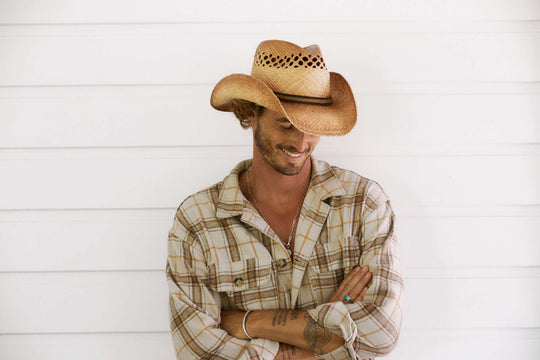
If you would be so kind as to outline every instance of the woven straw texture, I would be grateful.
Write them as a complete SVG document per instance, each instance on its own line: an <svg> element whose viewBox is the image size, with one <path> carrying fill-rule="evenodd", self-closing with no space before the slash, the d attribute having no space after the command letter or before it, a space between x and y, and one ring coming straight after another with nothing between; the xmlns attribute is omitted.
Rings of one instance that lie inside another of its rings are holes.
<svg viewBox="0 0 540 360"><path fill-rule="evenodd" d="M250 101L282 114L297 128L308 134L334 136L347 134L355 126L357 113L353 94L346 80L339 74L328 71L319 47L315 44L304 48L289 42L276 40L268 40L259 44L255 53L251 75L233 74L222 79L215 87L211 97L211 105L219 111L232 111L232 100L236 98Z"/></svg>

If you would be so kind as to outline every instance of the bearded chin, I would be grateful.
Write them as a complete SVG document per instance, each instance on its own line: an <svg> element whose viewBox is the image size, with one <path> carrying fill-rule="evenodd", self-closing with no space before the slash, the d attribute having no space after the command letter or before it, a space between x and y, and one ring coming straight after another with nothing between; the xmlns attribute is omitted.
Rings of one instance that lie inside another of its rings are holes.
<svg viewBox="0 0 540 360"><path fill-rule="evenodd" d="M275 154L280 151L277 147L275 147L267 137L261 133L259 125L254 130L254 140L258 150L267 164L282 175L293 176L299 174L302 170L304 166L306 161L298 166L281 166L273 154Z"/></svg>

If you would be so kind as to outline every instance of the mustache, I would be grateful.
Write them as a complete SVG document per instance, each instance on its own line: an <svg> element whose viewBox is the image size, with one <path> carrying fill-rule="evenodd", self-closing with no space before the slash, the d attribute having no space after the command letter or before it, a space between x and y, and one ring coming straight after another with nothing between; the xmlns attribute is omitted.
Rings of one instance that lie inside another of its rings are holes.
<svg viewBox="0 0 540 360"><path fill-rule="evenodd" d="M305 150L301 151L291 146L283 146L279 145L278 148L289 152L292 153L299 153L306 154L310 152L311 152L311 146L308 146Z"/></svg>

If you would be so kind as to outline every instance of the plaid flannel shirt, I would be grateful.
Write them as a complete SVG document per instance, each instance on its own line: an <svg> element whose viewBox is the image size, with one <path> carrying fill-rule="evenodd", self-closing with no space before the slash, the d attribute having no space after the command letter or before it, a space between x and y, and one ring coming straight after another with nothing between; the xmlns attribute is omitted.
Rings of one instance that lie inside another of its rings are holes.
<svg viewBox="0 0 540 360"><path fill-rule="evenodd" d="M357 357L369 357L389 352L396 345L401 323L402 281L397 245L393 230L394 216L388 199L378 184L352 172L312 159L312 177L299 217L295 238L294 261L292 262L279 238L241 192L238 181L239 174L250 167L251 160L243 161L221 182L189 197L180 205L169 233L167 275L170 292L170 316L173 341L178 359L274 359L280 343L266 339L242 340L231 336L220 328L220 309L262 310L281 309L304 309L320 324L346 341L343 346L319 357L325 359L353 359ZM330 297L347 274L357 265L368 265L374 276L363 300L348 305L341 302L327 303Z"/></svg>

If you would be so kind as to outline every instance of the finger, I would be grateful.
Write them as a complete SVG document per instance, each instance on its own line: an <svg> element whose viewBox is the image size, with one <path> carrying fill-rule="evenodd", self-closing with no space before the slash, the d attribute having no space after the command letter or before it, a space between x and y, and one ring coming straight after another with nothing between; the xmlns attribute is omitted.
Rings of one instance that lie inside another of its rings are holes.
<svg viewBox="0 0 540 360"><path fill-rule="evenodd" d="M330 302L341 301L342 299L341 295L343 292L346 285L350 280L358 270L357 268L354 268L345 278L338 286L338 287L334 292L330 298L329 300Z"/></svg>
<svg viewBox="0 0 540 360"><path fill-rule="evenodd" d="M330 301L344 301L344 296L347 295L352 296L350 293L362 279L365 275L368 270L367 266L362 267L358 266L344 279L340 285L331 298Z"/></svg>
<svg viewBox="0 0 540 360"><path fill-rule="evenodd" d="M352 280L354 280L355 276L357 276L360 271L361 273L361 267L357 266L348 274L340 284L330 299L330 301L342 301L345 294L345 290L349 288L349 285Z"/></svg>
<svg viewBox="0 0 540 360"><path fill-rule="evenodd" d="M363 274L362 275L363 269L359 266L357 266L345 277L334 293L330 299L331 302L336 301L343 301L343 298L347 292L355 282L358 281L357 277L360 276L359 280Z"/></svg>
<svg viewBox="0 0 540 360"><path fill-rule="evenodd" d="M362 282L362 280L366 275L369 271L369 270L368 266L363 266L351 277L347 283L345 283L343 288L344 292L344 293L348 293L358 286L358 284Z"/></svg>
<svg viewBox="0 0 540 360"><path fill-rule="evenodd" d="M360 290L368 286L368 285L372 278L372 273L368 271L368 273L367 271L356 285L355 284L356 289Z"/></svg>
<svg viewBox="0 0 540 360"><path fill-rule="evenodd" d="M354 289L350 291L354 294L355 298L359 296L363 290L368 288L368 285L372 277L372 273L368 271L356 285Z"/></svg>
<svg viewBox="0 0 540 360"><path fill-rule="evenodd" d="M351 296L353 300L357 300L356 299L367 285L369 282L372 276L371 272L367 272L359 279L349 291L349 295Z"/></svg>
<svg viewBox="0 0 540 360"><path fill-rule="evenodd" d="M355 300L356 301L363 301L365 294L367 293L368 287L365 287L359 295Z"/></svg>

